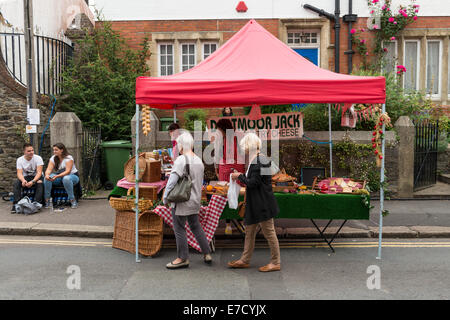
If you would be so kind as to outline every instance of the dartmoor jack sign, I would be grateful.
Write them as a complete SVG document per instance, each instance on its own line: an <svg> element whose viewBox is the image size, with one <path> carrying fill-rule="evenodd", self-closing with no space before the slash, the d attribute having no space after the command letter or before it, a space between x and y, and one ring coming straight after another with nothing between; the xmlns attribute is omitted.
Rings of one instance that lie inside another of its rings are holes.
<svg viewBox="0 0 450 320"><path fill-rule="evenodd" d="M275 139L283 140L290 139L300 139L303 135L303 113L299 112L288 112L290 113L267 114L262 114L260 119L253 120L248 116L235 116L225 117L232 122L234 130L238 132L254 131L258 133L262 134L261 138L270 140ZM209 129L215 130L217 128L216 123L224 117L215 117L209 119L207 123Z"/></svg>

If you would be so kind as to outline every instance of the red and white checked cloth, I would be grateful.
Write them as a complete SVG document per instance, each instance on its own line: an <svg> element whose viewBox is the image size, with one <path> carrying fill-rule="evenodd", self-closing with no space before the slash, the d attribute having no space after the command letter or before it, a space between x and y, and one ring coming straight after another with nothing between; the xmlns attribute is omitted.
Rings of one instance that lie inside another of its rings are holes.
<svg viewBox="0 0 450 320"><path fill-rule="evenodd" d="M169 180L162 180L164 181L160 181L151 183L140 182L139 185L140 186L156 186L157 188L157 193L158 193L163 189L164 189L168 181ZM127 178L123 178L117 182L117 186L123 188L128 189L132 187L135 187L135 183L133 182L129 182L125 179Z"/></svg>
<svg viewBox="0 0 450 320"><path fill-rule="evenodd" d="M208 243L213 239L215 231L219 222L219 219L227 203L227 199L228 198L216 195L213 195L207 207L201 207L199 213L199 220L202 227L207 237ZM168 208L164 206L158 206L153 210L156 214L163 218L164 222L168 225L173 229L173 221L171 212L171 208ZM188 244L196 250L201 251L201 249L194 235L190 229L187 221L185 227L187 234Z"/></svg>

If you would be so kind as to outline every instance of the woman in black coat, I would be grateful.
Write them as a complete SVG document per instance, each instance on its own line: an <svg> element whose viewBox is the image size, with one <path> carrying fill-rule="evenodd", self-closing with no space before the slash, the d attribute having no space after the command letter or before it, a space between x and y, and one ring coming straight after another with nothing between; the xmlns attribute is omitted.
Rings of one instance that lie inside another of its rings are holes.
<svg viewBox="0 0 450 320"><path fill-rule="evenodd" d="M257 135L253 133L248 133L241 141L240 145L248 157L249 166L246 174L236 172L232 174L232 179L237 180L246 185L246 203L244 221L246 226L245 231L245 239L244 250L239 260L229 262L228 266L232 268L248 268L254 250L257 226L260 226L267 241L268 241L271 253L271 258L270 263L260 268L261 272L277 271L281 270L279 244L274 225L274 217L278 214L279 210L272 188L271 181L271 161L265 156L260 153L261 141Z"/></svg>

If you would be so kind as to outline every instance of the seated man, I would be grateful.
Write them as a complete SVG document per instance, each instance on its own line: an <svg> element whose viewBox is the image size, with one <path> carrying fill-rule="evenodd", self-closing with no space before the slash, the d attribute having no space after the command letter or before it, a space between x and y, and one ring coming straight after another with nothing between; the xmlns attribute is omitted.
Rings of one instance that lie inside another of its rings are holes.
<svg viewBox="0 0 450 320"><path fill-rule="evenodd" d="M14 194L14 200L12 210L11 208L11 213L15 213L15 204L21 200L22 196L22 188L30 188L36 185L36 190L34 200L42 204L43 198L43 194L44 190L43 183L43 168L44 164L43 159L39 156L34 154L34 149L32 145L26 142L23 147L24 155L18 158L16 163L17 173L17 180L15 181L13 190Z"/></svg>

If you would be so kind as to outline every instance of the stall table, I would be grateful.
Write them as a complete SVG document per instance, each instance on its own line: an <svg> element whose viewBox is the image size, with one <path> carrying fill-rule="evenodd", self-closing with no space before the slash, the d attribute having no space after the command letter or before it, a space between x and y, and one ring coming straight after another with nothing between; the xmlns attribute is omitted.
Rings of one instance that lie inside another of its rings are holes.
<svg viewBox="0 0 450 320"><path fill-rule="evenodd" d="M127 196L128 189L130 188L134 188L136 184L128 182L124 177L123 179L119 180L117 184L108 197L108 199L111 197L118 197ZM141 182L140 181L139 186L153 186L157 187L157 193L159 194L165 187L167 183L167 178L166 180L162 180L157 182L151 183L145 183Z"/></svg>
<svg viewBox="0 0 450 320"><path fill-rule="evenodd" d="M300 194L274 193L276 199L280 210L279 214L276 217L276 219L310 219L322 238L334 253L334 249L331 244L344 225L349 220L369 220L369 205L364 204L364 199L361 195L347 194ZM241 219L238 214L237 210L231 209L227 205L222 213L220 219L230 219L236 224L240 224ZM345 220L339 227L337 231L329 241L325 236L324 233L333 220ZM326 226L321 230L313 219L320 219L329 220ZM239 201L243 201L243 197L240 197Z"/></svg>

